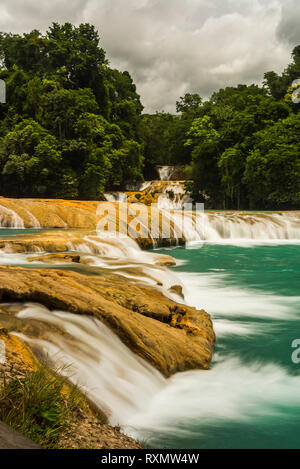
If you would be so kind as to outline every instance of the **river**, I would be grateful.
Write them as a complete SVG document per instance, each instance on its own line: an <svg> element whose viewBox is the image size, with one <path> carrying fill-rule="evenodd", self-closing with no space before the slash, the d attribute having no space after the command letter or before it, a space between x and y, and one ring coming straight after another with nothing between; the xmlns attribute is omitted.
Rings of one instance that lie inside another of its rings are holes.
<svg viewBox="0 0 300 469"><path fill-rule="evenodd" d="M300 365L292 362L292 342L300 337L300 245L286 244L258 244L254 242L245 246L222 244L205 244L199 249L178 248L159 251L170 254L181 262L174 270L183 283L186 302L197 307L203 307L212 315L217 338L214 358L209 372L193 371L175 375L161 392L155 396L147 412L134 418L131 423L148 441L151 446L179 448L300 448Z"/></svg>
<svg viewBox="0 0 300 469"><path fill-rule="evenodd" d="M157 249L152 252L172 255L177 261L177 266L171 270L159 270L151 264L151 252L142 254L132 241L122 240L122 250L113 245L107 260L95 256L94 265L118 270L118 260L122 269L121 274L126 276L126 261L130 269L139 265L145 276L144 281L159 275L166 293L170 277L172 284L181 282L186 303L209 312L212 316L217 337L214 357L209 371L192 371L179 373L167 380L149 365L129 351L114 334L98 321L87 317L80 317L61 311L50 312L41 305L26 304L18 314L20 319L40 321L44 324L53 324L72 337L71 341L63 335L48 335L47 340L24 338L52 357L56 363L73 365L72 380L80 384L96 403L107 408L111 415L111 423L120 424L125 432L145 442L151 448L300 448L300 365L292 361L293 341L300 338L300 242L298 221L291 223L290 217L276 214L261 215L263 222L255 222L248 214L241 225L239 214L234 225L234 215L230 215L230 227L216 229L216 222L210 223L211 238L201 242L193 236L187 247ZM25 254L2 253L1 263L28 266ZM2 237L17 234L13 230L2 230Z"/></svg>

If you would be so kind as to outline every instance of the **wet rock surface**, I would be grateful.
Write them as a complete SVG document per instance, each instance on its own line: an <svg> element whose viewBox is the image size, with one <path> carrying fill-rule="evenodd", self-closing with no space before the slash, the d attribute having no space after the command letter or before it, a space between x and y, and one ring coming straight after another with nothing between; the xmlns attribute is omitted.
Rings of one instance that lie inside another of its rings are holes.
<svg viewBox="0 0 300 469"><path fill-rule="evenodd" d="M126 278L116 275L107 273L100 275L84 275L70 271L42 269L29 269L0 266L0 299L1 303L10 302L35 302L40 303L51 309L58 309L78 314L83 314L96 317L110 327L131 350L146 360L166 376L182 371L193 369L205 369L209 368L215 338L210 317L205 311L189 307L168 299L158 290L152 287L140 286L131 282Z"/></svg>
<svg viewBox="0 0 300 469"><path fill-rule="evenodd" d="M141 445L133 439L121 433L120 428L111 426L103 421L105 417L101 415L101 419L99 421L99 410L95 410L82 394L82 408L71 415L68 430L61 435L56 448L63 449L102 449L106 448L115 449L142 449ZM11 380L16 378L21 379L36 369L38 363L38 359L32 352L27 344L21 339L9 333L7 329L0 325L0 339L5 345L5 360L1 356L0 367L0 400L2 387ZM0 449L42 449L42 447L20 434L4 423L0 421ZM18 307L0 307L0 320L3 320L5 316ZM15 331L18 322L13 315L7 322Z"/></svg>

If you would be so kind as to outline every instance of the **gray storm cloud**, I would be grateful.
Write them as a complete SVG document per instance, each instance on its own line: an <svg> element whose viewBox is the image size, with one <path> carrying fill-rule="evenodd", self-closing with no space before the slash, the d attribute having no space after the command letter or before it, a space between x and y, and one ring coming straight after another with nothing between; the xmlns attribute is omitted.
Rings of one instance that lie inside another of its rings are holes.
<svg viewBox="0 0 300 469"><path fill-rule="evenodd" d="M206 97L219 88L240 83L261 83L264 72L270 70L281 71L289 61L292 48L300 42L299 25L300 15L300 6L297 0L126 0L25 0L2 0L0 7L0 31L25 32L34 28L43 31L54 21L62 22L69 21L77 24L81 22L92 22L100 32L102 45L107 52L111 65L130 72L136 83L147 112L164 111L174 111L176 100L187 91L198 92L201 96Z"/></svg>

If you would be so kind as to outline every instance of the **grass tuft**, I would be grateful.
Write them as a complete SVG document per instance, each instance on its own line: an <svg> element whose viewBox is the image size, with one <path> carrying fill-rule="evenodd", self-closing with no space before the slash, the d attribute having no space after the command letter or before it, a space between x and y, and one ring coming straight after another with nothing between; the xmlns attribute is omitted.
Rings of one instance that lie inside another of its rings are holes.
<svg viewBox="0 0 300 469"><path fill-rule="evenodd" d="M75 387L70 388L67 384L65 379L57 374L50 371L41 364L35 371L31 372L20 378L16 377L5 383L0 392L0 420L7 424L28 438L40 445L46 448L55 448L60 436L67 427L71 417L76 412L80 410L82 401L82 397L79 390Z"/></svg>

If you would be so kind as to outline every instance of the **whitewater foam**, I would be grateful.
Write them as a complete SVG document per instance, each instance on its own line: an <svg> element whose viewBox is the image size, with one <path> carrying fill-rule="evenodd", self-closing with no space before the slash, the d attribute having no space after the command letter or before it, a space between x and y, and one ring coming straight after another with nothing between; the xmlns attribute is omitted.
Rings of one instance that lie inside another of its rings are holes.
<svg viewBox="0 0 300 469"><path fill-rule="evenodd" d="M132 416L128 421L126 430L129 434L149 437L162 432L178 436L179 432L192 434L195 430L192 426L203 427L209 425L213 427L223 421L230 422L254 421L259 417L280 415L285 407L300 406L299 388L300 384L300 376L289 375L282 367L272 364L253 363L248 365L242 363L239 359L232 356L224 361L215 364L210 371L192 371L177 374L169 380L168 385L161 390L153 399L146 412Z"/></svg>
<svg viewBox="0 0 300 469"><path fill-rule="evenodd" d="M183 285L183 291L186 303L197 308L203 308L211 313L214 318L225 317L245 318L249 317L256 318L270 318L275 321L281 319L292 320L300 316L297 311L300 311L300 297L290 297L277 295L273 293L266 293L233 285L229 285L226 281L230 277L226 274L188 273L180 273L180 278Z"/></svg>
<svg viewBox="0 0 300 469"><path fill-rule="evenodd" d="M78 384L81 388L95 404L108 413L110 422L114 424L125 424L130 417L145 408L155 394L167 384L165 378L148 363L130 351L108 327L95 318L77 315L61 311L49 311L46 307L36 304L27 304L17 315L20 319L40 321L56 327L56 332L49 328L47 332L43 331L43 339L30 337L19 333L14 334L24 339L50 359L54 366L59 369L74 383Z"/></svg>

